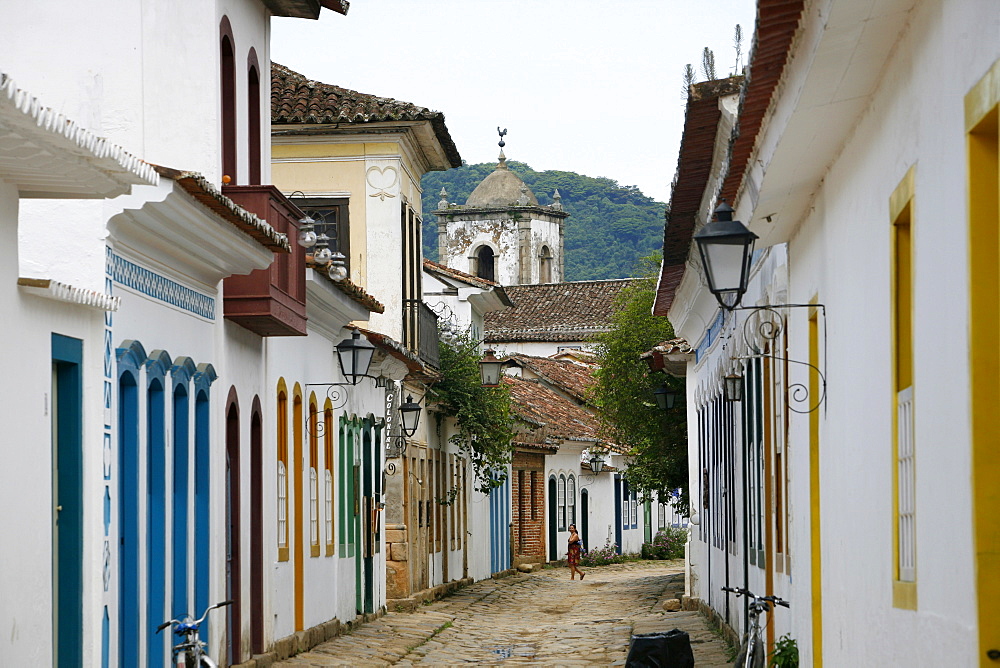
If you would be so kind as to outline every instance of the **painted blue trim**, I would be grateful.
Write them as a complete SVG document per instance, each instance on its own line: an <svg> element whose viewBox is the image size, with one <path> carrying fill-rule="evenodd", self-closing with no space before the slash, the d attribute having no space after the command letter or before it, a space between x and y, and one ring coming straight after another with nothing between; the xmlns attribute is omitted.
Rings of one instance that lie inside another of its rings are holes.
<svg viewBox="0 0 1000 668"><path fill-rule="evenodd" d="M191 358L186 356L180 356L173 360L170 370L174 390L180 384L187 385L195 375L197 370L195 364Z"/></svg>
<svg viewBox="0 0 1000 668"><path fill-rule="evenodd" d="M173 618L182 619L186 613L194 614L198 611L189 608L187 599L188 583L188 530L189 466L189 397L186 383L181 383L177 371L173 371L172 376L174 381L173 402L173 445L172 546L172 602L171 613ZM194 365L189 358L184 358L193 369Z"/></svg>
<svg viewBox="0 0 1000 668"><path fill-rule="evenodd" d="M166 500L165 479L165 402L162 375L165 370L155 358L146 363L150 373L159 375L150 379L147 391L147 569L147 624L146 635L148 639L147 668L163 668L167 637L156 633L156 627L168 618L165 606L167 586L165 567ZM159 360L167 353L163 353Z"/></svg>
<svg viewBox="0 0 1000 668"><path fill-rule="evenodd" d="M138 377L138 372L141 365L145 363L148 358L146 353L141 343L134 340L124 340L120 346L116 349L116 354L119 376L126 370L133 371Z"/></svg>
<svg viewBox="0 0 1000 668"><path fill-rule="evenodd" d="M558 492L556 475L551 475L548 482L549 499L548 518L548 529L547 536L549 545L548 549L550 561L555 561L558 557L556 542L557 541L558 515L558 500L557 496ZM520 522L524 523L527 518L520 518ZM519 493L524 494L523 489Z"/></svg>
<svg viewBox="0 0 1000 668"><path fill-rule="evenodd" d="M192 376L196 393L203 391L208 392L212 384L218 377L213 365L209 363L202 363L197 365L195 373Z"/></svg>
<svg viewBox="0 0 1000 668"><path fill-rule="evenodd" d="M696 363L700 362L721 332L724 323L725 313L720 309L712 323L706 331L696 349Z"/></svg>
<svg viewBox="0 0 1000 668"><path fill-rule="evenodd" d="M145 362L145 366L147 371L147 385L151 383L155 378L161 380L161 387L165 387L164 378L173 365L169 354L162 350L158 349L151 352Z"/></svg>
<svg viewBox="0 0 1000 668"><path fill-rule="evenodd" d="M139 399L137 381L138 367L122 366L119 358L118 397L118 487L119 585L118 628L119 666L139 665L139 520L138 516L139 500L139 423Z"/></svg>
<svg viewBox="0 0 1000 668"><path fill-rule="evenodd" d="M102 668L109 668L110 631L110 623L108 606L103 606L102 627L102 638L101 642L102 652Z"/></svg>
<svg viewBox="0 0 1000 668"><path fill-rule="evenodd" d="M210 398L207 388L196 392L195 407L195 472L194 491L195 523L194 528L195 574L194 609L200 614L209 604L210 542L211 531L210 514Z"/></svg>
<svg viewBox="0 0 1000 668"><path fill-rule="evenodd" d="M52 534L55 567L53 571L53 603L57 631L52 639L57 647L55 667L66 668L82 665L83 623L83 567L80 547L83 543L83 388L82 368L83 341L53 333L51 337L51 356L55 379L52 399L56 418L53 436L52 452L55 468L53 476L54 502L60 509L53 517Z"/></svg>
<svg viewBox="0 0 1000 668"><path fill-rule="evenodd" d="M148 296L210 320L215 320L216 300L210 296L203 294L123 258L109 249L107 272L115 282Z"/></svg>

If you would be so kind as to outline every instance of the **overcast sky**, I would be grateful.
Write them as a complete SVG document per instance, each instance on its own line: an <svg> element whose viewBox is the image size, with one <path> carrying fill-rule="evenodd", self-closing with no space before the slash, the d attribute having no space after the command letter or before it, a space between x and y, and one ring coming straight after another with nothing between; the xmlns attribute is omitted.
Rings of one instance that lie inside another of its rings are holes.
<svg viewBox="0 0 1000 668"><path fill-rule="evenodd" d="M755 14L754 0L385 0L353 0L347 17L324 10L320 20L274 19L271 58L313 79L372 94L395 98L445 112L447 126L463 158L470 163L495 161L498 152L496 126L508 128L506 155L540 170L557 169L613 178L623 185L636 185L659 201L666 201L676 165L684 111L681 95L683 66L690 62L696 69L698 81L704 80L700 66L703 47L714 50L717 76L732 74L736 58L733 40L735 24L742 24L744 61L751 44Z"/></svg>

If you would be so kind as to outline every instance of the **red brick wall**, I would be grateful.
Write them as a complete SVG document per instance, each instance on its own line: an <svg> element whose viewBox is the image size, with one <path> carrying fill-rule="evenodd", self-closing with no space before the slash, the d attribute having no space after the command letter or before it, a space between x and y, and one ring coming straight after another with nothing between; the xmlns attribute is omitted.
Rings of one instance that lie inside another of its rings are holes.
<svg viewBox="0 0 1000 668"><path fill-rule="evenodd" d="M546 560L546 550L544 526L544 454L515 451L512 462L512 514L515 563L530 563Z"/></svg>

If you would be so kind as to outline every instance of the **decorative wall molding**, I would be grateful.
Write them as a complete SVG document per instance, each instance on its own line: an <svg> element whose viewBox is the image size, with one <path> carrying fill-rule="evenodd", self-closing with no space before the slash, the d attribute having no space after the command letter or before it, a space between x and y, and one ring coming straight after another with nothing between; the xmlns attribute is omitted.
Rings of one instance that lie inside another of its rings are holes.
<svg viewBox="0 0 1000 668"><path fill-rule="evenodd" d="M108 249L108 272L115 282L148 296L207 319L214 320L216 311L216 300L212 297L203 294L123 258Z"/></svg>

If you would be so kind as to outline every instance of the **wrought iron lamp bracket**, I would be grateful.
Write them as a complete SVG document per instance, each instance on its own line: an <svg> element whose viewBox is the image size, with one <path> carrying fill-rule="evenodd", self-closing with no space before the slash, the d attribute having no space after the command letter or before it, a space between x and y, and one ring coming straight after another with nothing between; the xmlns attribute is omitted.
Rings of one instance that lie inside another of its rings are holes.
<svg viewBox="0 0 1000 668"><path fill-rule="evenodd" d="M758 359L771 359L806 366L818 375L820 382L818 399L813 403L808 385L801 383L792 383L788 385L788 409L798 414L807 414L815 411L826 402L827 380L825 375L818 366L811 363L763 352L757 341L773 341L779 338L786 328L786 319L779 309L807 308L814 309L821 315L822 330L822 365L826 369L826 316L825 305L816 303L811 304L791 304L748 306L740 306L733 310L752 312L743 323L743 339L750 354L734 358L739 360ZM806 407L796 409L796 405Z"/></svg>

